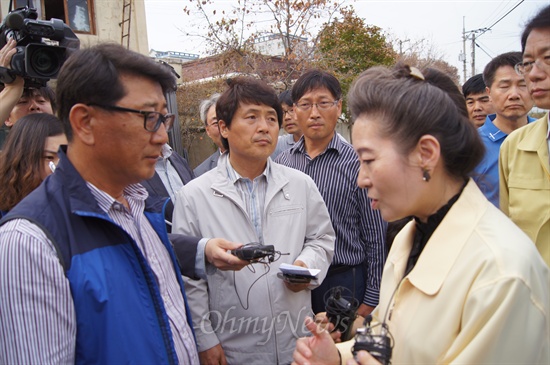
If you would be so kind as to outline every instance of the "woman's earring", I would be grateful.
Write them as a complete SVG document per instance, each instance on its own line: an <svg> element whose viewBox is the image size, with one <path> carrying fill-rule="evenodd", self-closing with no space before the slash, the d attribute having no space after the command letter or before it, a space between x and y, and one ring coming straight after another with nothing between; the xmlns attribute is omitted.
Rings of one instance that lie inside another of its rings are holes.
<svg viewBox="0 0 550 365"><path fill-rule="evenodd" d="M428 182L431 178L430 174L428 170L423 170L423 180L426 182Z"/></svg>

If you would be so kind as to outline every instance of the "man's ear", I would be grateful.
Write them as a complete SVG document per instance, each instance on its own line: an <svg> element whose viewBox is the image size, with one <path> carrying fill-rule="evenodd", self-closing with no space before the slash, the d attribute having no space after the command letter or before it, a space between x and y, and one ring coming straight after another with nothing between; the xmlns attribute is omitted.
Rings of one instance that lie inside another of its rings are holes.
<svg viewBox="0 0 550 365"><path fill-rule="evenodd" d="M486 92L489 96L490 97L491 92L490 91L491 89L490 88L486 86L485 90Z"/></svg>
<svg viewBox="0 0 550 365"><path fill-rule="evenodd" d="M416 152L420 160L420 167L424 170L428 170L429 172L433 172L435 167L438 163L441 155L440 145L438 140L434 136L430 135L424 135L418 140L415 153Z"/></svg>
<svg viewBox="0 0 550 365"><path fill-rule="evenodd" d="M71 109L69 113L69 118L72 129L73 134L73 138L77 138L85 144L90 146L95 144L95 138L93 128L93 120L95 119L97 111L91 107L84 104L79 103L74 105Z"/></svg>
<svg viewBox="0 0 550 365"><path fill-rule="evenodd" d="M9 118L3 123L6 125L6 126L11 128L14 124Z"/></svg>
<svg viewBox="0 0 550 365"><path fill-rule="evenodd" d="M221 120L218 120L218 125L220 133L220 134L223 138L227 138L229 128L228 130L228 128L224 120L219 119Z"/></svg>

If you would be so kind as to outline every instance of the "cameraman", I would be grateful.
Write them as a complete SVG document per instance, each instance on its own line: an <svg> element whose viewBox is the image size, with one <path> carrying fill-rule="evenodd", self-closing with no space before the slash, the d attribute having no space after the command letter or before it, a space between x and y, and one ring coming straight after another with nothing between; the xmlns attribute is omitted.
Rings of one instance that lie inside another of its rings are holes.
<svg viewBox="0 0 550 365"><path fill-rule="evenodd" d="M12 83L6 83L0 93L0 121L3 121L0 131L0 150L1 150L10 128L14 125L17 120L26 115L33 113L43 113L54 114L55 110L55 95L52 89L48 86L37 88L24 88L24 79L17 75ZM10 69L11 60L16 51L16 40L10 39L0 51L0 67Z"/></svg>

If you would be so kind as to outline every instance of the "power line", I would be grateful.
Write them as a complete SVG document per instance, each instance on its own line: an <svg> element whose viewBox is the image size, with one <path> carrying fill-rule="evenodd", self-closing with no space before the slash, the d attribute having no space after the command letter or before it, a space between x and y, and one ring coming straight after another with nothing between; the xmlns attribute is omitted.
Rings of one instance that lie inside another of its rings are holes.
<svg viewBox="0 0 550 365"><path fill-rule="evenodd" d="M465 22L463 17L463 51L459 58L463 63L464 81L467 77L466 54L466 40L471 40L471 69L472 77L475 73L475 52L476 48L479 48L490 57L492 57L476 42L476 38L477 39L490 30L507 16L520 5L526 0L520 0L517 4L496 21L489 27L466 31L464 23Z"/></svg>
<svg viewBox="0 0 550 365"><path fill-rule="evenodd" d="M492 56L476 42L475 45L485 53L488 57L493 58L493 56Z"/></svg>
<svg viewBox="0 0 550 365"><path fill-rule="evenodd" d="M508 0L504 1L505 0L501 1L500 2L496 9L490 12L489 16L482 22L480 23L485 24L492 23L498 18L505 12L508 10L506 9L511 1L512 0Z"/></svg>
<svg viewBox="0 0 550 365"><path fill-rule="evenodd" d="M521 0L515 6L499 19L490 26L486 28L484 28L484 31L476 37L478 37L478 38L484 34L503 19L508 15L526 0Z"/></svg>

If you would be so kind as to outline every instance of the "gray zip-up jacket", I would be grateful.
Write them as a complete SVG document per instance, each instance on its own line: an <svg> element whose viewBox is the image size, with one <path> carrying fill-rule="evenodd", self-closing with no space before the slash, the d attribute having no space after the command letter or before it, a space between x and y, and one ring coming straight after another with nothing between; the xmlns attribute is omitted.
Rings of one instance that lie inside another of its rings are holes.
<svg viewBox="0 0 550 365"><path fill-rule="evenodd" d="M335 235L326 206L313 180L301 172L267 160L268 184L262 221L263 244L275 245L275 250L286 254L268 266L253 264L254 273L249 266L237 272L216 270L213 266L207 266L207 280L186 280L185 284L197 339L199 351L205 351L221 342L228 364L287 364L291 362L296 340L306 334L303 322L306 315L311 315L311 300L310 289L295 293L286 288L283 282L277 275L281 263L293 264L297 260L301 260L310 268L320 269L319 282L324 279L333 255ZM235 242L247 243L260 241L248 216L243 202L233 183L229 180L227 171L228 157L226 153L220 157L217 167L187 184L179 193L175 204L174 229L176 233L206 237L222 237Z"/></svg>

